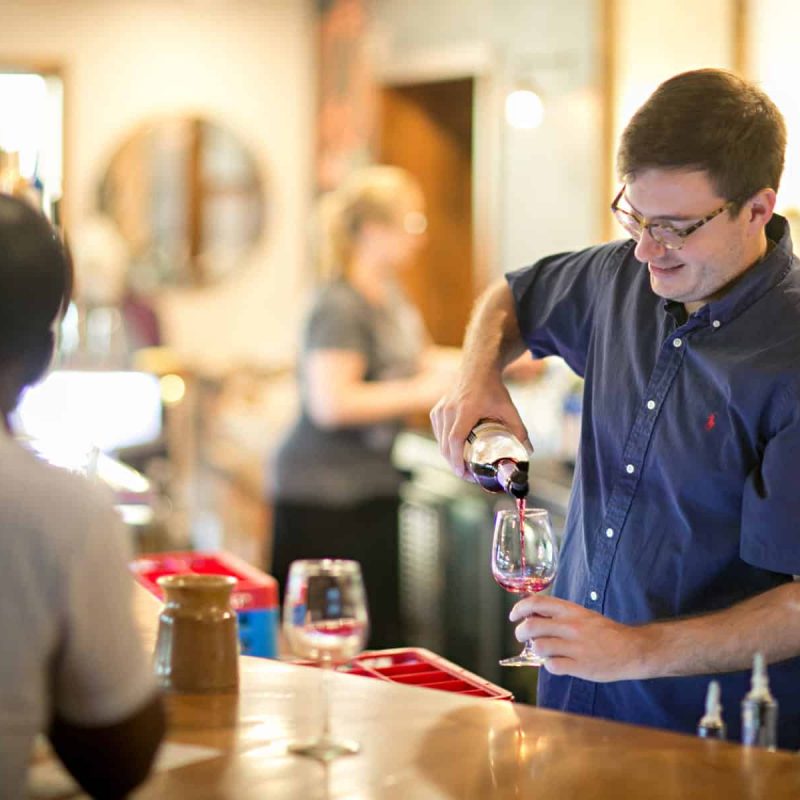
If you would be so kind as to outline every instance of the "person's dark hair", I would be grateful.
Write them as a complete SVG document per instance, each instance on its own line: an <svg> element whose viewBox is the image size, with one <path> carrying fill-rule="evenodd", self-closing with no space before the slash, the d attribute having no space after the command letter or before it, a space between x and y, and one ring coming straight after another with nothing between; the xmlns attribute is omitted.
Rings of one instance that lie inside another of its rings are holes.
<svg viewBox="0 0 800 800"><path fill-rule="evenodd" d="M701 170L707 173L716 192L732 203L731 214L737 214L746 200L763 188L778 189L783 168L786 145L786 126L780 111L766 94L754 85L727 71L715 69L701 69L680 74L663 82L633 116L623 132L618 152L618 171L623 181L629 181L642 171L652 168Z"/></svg>
<svg viewBox="0 0 800 800"><path fill-rule="evenodd" d="M13 364L22 370L20 378L24 386L36 381L48 367L54 347L53 322L66 310L71 298L73 278L72 264L66 247L44 215L24 201L8 195L0 194L0 371Z"/></svg>

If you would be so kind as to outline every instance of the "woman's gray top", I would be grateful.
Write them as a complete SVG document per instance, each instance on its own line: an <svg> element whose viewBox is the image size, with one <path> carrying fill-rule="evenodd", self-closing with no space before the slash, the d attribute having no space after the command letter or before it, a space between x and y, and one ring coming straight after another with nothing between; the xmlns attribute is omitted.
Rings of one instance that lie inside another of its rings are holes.
<svg viewBox="0 0 800 800"><path fill-rule="evenodd" d="M397 492L402 477L389 460L395 434L404 426L402 418L384 423L325 430L315 425L308 412L308 384L305 372L309 354L315 350L334 349L354 351L363 355L366 362L365 381L376 381L409 378L418 371L420 357L425 345L424 327L420 315L398 290L393 290L391 301L381 308L373 306L345 280L339 280L324 287L317 296L304 330L298 370L301 411L300 416L277 450L272 469L273 499L306 502L323 505L347 506L373 497L394 496Z"/></svg>

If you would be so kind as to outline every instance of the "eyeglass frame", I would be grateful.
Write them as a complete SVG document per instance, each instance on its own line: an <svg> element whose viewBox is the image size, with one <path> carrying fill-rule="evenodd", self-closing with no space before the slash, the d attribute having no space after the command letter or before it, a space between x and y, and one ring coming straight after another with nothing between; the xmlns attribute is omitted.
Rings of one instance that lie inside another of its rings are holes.
<svg viewBox="0 0 800 800"><path fill-rule="evenodd" d="M727 201L724 205L685 228L677 228L670 224L649 221L643 216L632 210L630 211L619 207L619 203L628 184L623 184L619 192L612 202L610 208L615 218L636 241L640 241L642 233L646 230L655 242L666 249L678 251L683 248L687 237L734 205L734 201ZM667 228L682 240L679 246L670 246L659 240L652 232L653 227ZM638 239L626 228L618 214L622 214L636 222L641 227Z"/></svg>

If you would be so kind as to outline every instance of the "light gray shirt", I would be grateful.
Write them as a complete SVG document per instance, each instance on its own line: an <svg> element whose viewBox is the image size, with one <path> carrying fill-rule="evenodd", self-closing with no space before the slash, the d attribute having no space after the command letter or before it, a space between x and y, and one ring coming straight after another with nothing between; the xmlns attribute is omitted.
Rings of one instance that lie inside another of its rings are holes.
<svg viewBox="0 0 800 800"><path fill-rule="evenodd" d="M370 498L395 496L402 477L391 463L390 454L395 435L403 427L400 419L385 423L324 430L315 425L308 412L308 386L305 374L305 364L310 353L318 349L338 349L359 352L366 361L365 381L377 381L408 378L416 374L425 344L424 326L418 312L398 290L394 291L391 302L380 308L373 306L345 280L339 280L324 287L316 297L304 331L299 370L301 415L278 449L273 466L273 496L278 499L307 502L322 505L347 506Z"/></svg>
<svg viewBox="0 0 800 800"><path fill-rule="evenodd" d="M134 623L131 605L132 579L127 567L129 548L125 529L105 490L83 478L42 462L2 431L0 437L0 794L4 798L22 797L28 760L36 733L44 732L55 713L71 724L102 727L122 720L144 704L154 689L151 666Z"/></svg>

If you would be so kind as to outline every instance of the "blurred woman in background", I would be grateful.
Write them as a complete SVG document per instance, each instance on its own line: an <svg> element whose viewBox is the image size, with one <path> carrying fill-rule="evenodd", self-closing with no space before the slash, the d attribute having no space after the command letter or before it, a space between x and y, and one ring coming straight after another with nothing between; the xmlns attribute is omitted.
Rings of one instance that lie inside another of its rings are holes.
<svg viewBox="0 0 800 800"><path fill-rule="evenodd" d="M340 188L321 199L319 257L329 279L318 293L305 326L298 366L301 415L278 449L274 465L274 520L271 571L284 589L289 565L294 559L323 557L356 559L362 566L371 616L370 648L383 648L403 645L398 600L398 492L402 477L389 458L393 441L409 415L428 412L455 373L452 352L431 345L420 315L404 296L396 279L424 243L426 224L424 198L416 181L401 168L374 165L355 172Z"/></svg>

